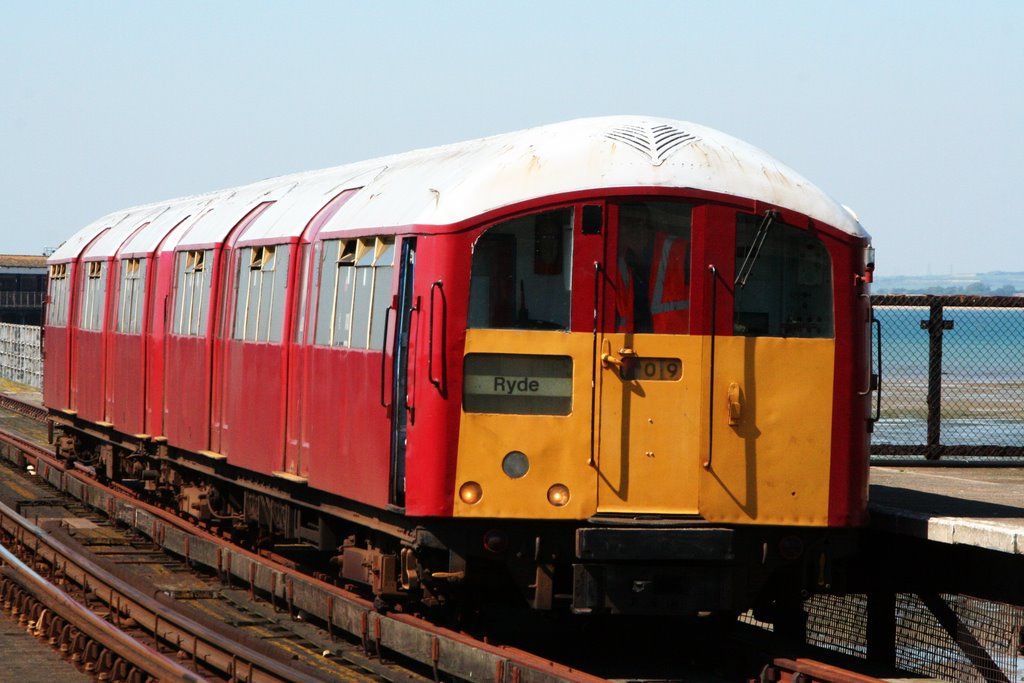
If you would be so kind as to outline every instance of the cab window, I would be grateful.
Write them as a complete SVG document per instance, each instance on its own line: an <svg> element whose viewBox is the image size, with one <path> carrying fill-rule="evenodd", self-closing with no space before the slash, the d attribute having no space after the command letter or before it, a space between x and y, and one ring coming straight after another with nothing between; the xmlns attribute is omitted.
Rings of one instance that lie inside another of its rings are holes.
<svg viewBox="0 0 1024 683"><path fill-rule="evenodd" d="M689 330L691 259L691 206L682 203L663 201L620 203L618 222L616 305L616 328L618 332L684 334Z"/></svg>
<svg viewBox="0 0 1024 683"><path fill-rule="evenodd" d="M736 271L738 275L735 287L734 312L734 335L745 336L827 338L833 336L833 313L830 257L825 247L816 236L809 232L777 221L767 221L757 216L741 214L737 223Z"/></svg>
<svg viewBox="0 0 1024 683"><path fill-rule="evenodd" d="M573 212L569 207L525 216L500 223L488 229L475 243L473 254L468 327L473 328L508 328L554 330L568 330L570 325L572 236Z"/></svg>

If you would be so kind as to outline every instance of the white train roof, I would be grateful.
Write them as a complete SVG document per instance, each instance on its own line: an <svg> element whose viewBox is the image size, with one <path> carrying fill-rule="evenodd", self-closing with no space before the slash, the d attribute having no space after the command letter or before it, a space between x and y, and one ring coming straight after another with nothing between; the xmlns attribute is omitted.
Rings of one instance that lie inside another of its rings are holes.
<svg viewBox="0 0 1024 683"><path fill-rule="evenodd" d="M295 239L328 201L345 189L362 188L336 212L322 229L322 234L411 225L450 225L496 209L541 197L577 191L640 187L696 189L761 201L799 212L855 236L867 235L854 215L802 176L759 149L716 130L688 122L640 116L619 116L576 120L360 162L328 169L270 179L237 188L117 211L83 228L53 253L51 262L76 258L88 244L87 257L150 253L172 229L174 234L162 247L217 244L250 211L262 203L273 202L248 227L240 242Z"/></svg>

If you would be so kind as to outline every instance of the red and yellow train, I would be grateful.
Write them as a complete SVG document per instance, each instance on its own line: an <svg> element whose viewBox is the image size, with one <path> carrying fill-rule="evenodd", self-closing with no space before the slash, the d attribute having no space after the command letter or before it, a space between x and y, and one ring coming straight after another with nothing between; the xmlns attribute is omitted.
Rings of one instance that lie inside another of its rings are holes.
<svg viewBox="0 0 1024 683"><path fill-rule="evenodd" d="M707 127L641 116L579 120L259 182L248 186L117 211L80 230L50 257L44 395L63 456L260 544L301 544L333 556L341 580L367 584L382 599L438 602L463 589L523 596L534 608L619 613L728 612L828 583L831 561L848 550L849 531L865 521L871 385L868 284L873 266L869 238L854 215L800 176L756 148Z"/></svg>

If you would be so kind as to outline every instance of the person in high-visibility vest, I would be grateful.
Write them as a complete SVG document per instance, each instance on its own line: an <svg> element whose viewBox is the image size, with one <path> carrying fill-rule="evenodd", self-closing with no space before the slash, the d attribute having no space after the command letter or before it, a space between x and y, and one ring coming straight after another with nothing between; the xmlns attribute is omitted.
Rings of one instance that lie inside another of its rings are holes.
<svg viewBox="0 0 1024 683"><path fill-rule="evenodd" d="M618 262L619 277L617 303L617 330L636 333L670 333L679 334L688 332L689 308L690 243L687 238L668 234L651 226L647 207L642 204L625 204L620 208Z"/></svg>

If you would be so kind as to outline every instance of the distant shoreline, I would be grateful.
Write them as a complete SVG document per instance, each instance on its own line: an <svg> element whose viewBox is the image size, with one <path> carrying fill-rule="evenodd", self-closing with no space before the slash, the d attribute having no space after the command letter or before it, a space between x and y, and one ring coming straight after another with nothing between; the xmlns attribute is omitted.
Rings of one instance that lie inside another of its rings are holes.
<svg viewBox="0 0 1024 683"><path fill-rule="evenodd" d="M969 273L937 275L897 275L875 274L872 290L873 294L917 294L962 295L1024 296L1024 272L993 271L985 273Z"/></svg>

